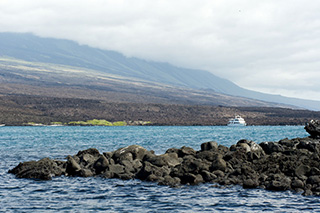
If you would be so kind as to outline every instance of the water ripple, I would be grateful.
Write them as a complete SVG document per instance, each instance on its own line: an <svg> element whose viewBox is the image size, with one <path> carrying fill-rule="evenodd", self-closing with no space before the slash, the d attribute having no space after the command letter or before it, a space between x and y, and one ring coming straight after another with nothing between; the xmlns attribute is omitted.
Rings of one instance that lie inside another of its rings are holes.
<svg viewBox="0 0 320 213"><path fill-rule="evenodd" d="M109 128L103 127L64 127L60 128L40 127L9 127L0 129L0 180L0 212L55 212L60 211L69 212L214 212L218 211L225 212L299 212L303 211L320 212L319 197L303 197L302 195L290 192L271 192L260 189L245 190L238 186L223 188L212 187L211 183L197 186L183 186L176 188L172 188L138 180L121 181L117 179L62 177L56 177L51 181L41 181L18 179L6 172L22 161L37 160L47 156L57 159L64 159L68 154L74 155L80 150L94 147L102 152L114 150L132 144L137 144L154 151L158 154L164 153L168 148L188 146L198 150L201 143L214 140L221 144L229 146L243 137L257 142L268 141L276 141L286 137L290 138L307 136L302 127L249 127L236 129L225 127L113 127Z"/></svg>

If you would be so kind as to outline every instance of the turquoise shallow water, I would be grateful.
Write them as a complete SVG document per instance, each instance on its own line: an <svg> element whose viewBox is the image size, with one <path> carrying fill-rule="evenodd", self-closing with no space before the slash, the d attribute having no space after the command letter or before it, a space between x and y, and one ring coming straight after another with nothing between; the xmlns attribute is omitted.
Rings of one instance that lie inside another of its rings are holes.
<svg viewBox="0 0 320 213"><path fill-rule="evenodd" d="M195 212L234 211L238 212L259 211L295 212L304 211L320 211L319 197L306 197L290 192L269 192L261 189L245 190L238 186L223 189L215 188L210 184L204 184L197 186L183 186L179 188L172 188L138 180L125 181L114 179L57 177L50 181L39 181L24 179L18 179L6 172L22 161L38 160L44 157L63 159L69 154L74 155L80 150L95 147L101 152L112 151L128 145L137 144L161 154L171 147L179 148L183 146L189 146L199 151L201 143L214 140L223 145L229 146L241 139L249 139L259 143L265 141L277 141L284 138L304 137L308 135L302 126L252 126L236 128L214 126L216 127L0 127L0 211L10 212L26 212L33 211L37 212L50 211L95 212L99 211L120 212Z"/></svg>

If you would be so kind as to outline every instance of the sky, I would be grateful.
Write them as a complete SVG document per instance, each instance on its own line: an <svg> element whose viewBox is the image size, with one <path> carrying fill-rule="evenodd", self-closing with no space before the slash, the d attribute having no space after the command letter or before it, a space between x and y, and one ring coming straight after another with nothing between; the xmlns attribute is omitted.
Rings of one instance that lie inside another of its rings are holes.
<svg viewBox="0 0 320 213"><path fill-rule="evenodd" d="M320 100L320 2L316 0L268 0L264 1L250 0L122 0L0 0L0 32L26 32L45 37L60 38L73 40L79 43L103 49L118 51L129 57L136 57L148 60L171 63L176 66L206 70L218 76L232 81L238 85L245 88L268 93L314 100Z"/></svg>

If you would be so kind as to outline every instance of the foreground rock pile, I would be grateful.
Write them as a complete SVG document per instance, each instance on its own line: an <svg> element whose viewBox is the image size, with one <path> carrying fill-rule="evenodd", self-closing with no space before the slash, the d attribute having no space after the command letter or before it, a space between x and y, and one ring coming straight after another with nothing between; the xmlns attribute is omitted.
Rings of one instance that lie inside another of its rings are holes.
<svg viewBox="0 0 320 213"><path fill-rule="evenodd" d="M49 180L54 176L77 176L84 177L97 176L107 178L138 179L157 182L161 185L176 186L182 184L198 184L207 182L225 185L241 185L245 188L262 188L279 191L290 190L301 192L305 195L320 195L320 138L320 130L318 121L310 121L305 127L308 132L312 132L311 136L306 138L284 139L277 142L264 142L258 145L252 141L242 140L229 148L213 142L201 143L201 150L197 151L189 147L175 148L168 149L165 154L155 155L153 151L149 151L139 145L133 145L110 152L100 154L98 150L93 148L83 151L79 151L77 155L67 157L67 161L61 161L45 158L40 160L21 163L9 172L20 178L31 178Z"/></svg>

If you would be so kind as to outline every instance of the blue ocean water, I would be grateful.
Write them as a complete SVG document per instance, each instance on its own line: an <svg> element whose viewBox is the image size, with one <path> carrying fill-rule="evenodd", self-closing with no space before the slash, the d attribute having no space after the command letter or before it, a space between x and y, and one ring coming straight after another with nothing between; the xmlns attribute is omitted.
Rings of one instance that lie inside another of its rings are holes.
<svg viewBox="0 0 320 213"><path fill-rule="evenodd" d="M207 126L203 127L0 127L0 212L54 212L58 211L75 212L96 212L100 211L109 212L212 212L221 211L250 212L270 211L283 212L320 211L319 197L307 197L291 192L272 192L259 189L243 189L238 186L223 188L214 187L210 184L204 184L197 186L184 186L177 188L172 188L138 180L126 181L115 179L64 177L57 177L50 181L40 181L25 179L18 179L7 171L23 161L38 160L44 157L64 160L67 155L73 155L82 150L93 147L101 152L113 151L119 148L134 144L140 145L159 154L164 153L168 148L187 146L199 151L201 143L209 141L216 141L220 144L227 146L234 144L241 139L249 139L259 143L265 141L277 141L284 138L304 137L308 135L302 126L253 126L234 128L223 126Z"/></svg>

